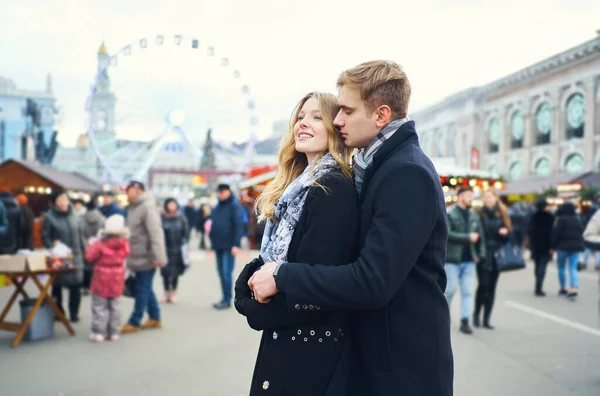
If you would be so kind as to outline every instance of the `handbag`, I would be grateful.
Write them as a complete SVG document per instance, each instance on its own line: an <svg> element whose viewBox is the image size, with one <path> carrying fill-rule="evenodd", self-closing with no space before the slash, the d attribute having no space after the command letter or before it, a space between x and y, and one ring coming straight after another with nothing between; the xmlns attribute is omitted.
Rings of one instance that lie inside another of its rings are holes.
<svg viewBox="0 0 600 396"><path fill-rule="evenodd" d="M186 243L181 246L182 260L184 267L186 271L190 268L191 264L191 260L189 247L188 243Z"/></svg>
<svg viewBox="0 0 600 396"><path fill-rule="evenodd" d="M499 272L505 272L523 269L526 267L525 260L523 259L521 249L515 245L511 242L507 242L504 246L497 250L494 254L496 261L496 265Z"/></svg>
<svg viewBox="0 0 600 396"><path fill-rule="evenodd" d="M125 281L124 294L125 297L135 298L136 294L136 286L135 275L131 274L130 274L126 277Z"/></svg>

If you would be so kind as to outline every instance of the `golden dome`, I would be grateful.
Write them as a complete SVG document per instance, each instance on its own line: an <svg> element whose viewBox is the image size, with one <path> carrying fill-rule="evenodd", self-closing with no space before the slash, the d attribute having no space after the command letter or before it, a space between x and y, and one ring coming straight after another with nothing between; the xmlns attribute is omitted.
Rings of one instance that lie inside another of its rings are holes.
<svg viewBox="0 0 600 396"><path fill-rule="evenodd" d="M104 41L103 41L98 51L98 54L107 55L109 55L108 51L105 45Z"/></svg>

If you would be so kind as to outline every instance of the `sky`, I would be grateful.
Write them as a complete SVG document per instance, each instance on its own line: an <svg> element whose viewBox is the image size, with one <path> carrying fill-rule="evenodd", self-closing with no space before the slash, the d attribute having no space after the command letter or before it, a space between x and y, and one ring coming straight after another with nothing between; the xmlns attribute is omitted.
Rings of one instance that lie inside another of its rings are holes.
<svg viewBox="0 0 600 396"><path fill-rule="evenodd" d="M240 141L247 138L247 101L235 86L239 83L217 62L222 57L228 57L230 70L239 70L255 101L259 138L271 134L273 120L288 119L296 103L305 93L316 90L336 93L335 81L341 71L371 59L392 59L403 66L413 86L411 112L434 103L457 91L487 83L595 37L600 26L600 0L422 0L416 1L382 0L375 2L348 0L210 0L145 0L18 0L0 0L0 76L11 78L22 89L44 90L47 72L52 74L55 95L62 110L58 138L65 146L74 144L76 137L85 130L85 101L96 74L96 52L103 39L111 54L145 37L182 35L199 39L201 44L214 46L217 61L169 54L170 62L161 62L133 53L129 60L129 72L114 71L114 87L121 113L142 107L144 115L153 111L156 118L163 119L171 108L185 102L188 114L197 120L189 140L200 139L204 126L213 126L217 138ZM123 125L119 134L138 138L140 133Z"/></svg>

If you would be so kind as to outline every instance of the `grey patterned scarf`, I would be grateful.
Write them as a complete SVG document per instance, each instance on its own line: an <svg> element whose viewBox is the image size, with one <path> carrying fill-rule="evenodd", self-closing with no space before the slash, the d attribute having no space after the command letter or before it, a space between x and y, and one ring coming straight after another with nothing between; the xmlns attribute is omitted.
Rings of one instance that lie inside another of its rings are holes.
<svg viewBox="0 0 600 396"><path fill-rule="evenodd" d="M287 255L289 246L295 229L299 221L308 193L310 187L319 179L339 166L331 154L328 153L315 164L309 164L301 175L288 186L279 200L275 205L274 217L267 221L261 244L261 256L265 262L271 262L282 263L287 262Z"/></svg>
<svg viewBox="0 0 600 396"><path fill-rule="evenodd" d="M353 166L355 187L359 196L360 196L366 170L372 163L374 156L382 145L387 140L404 124L410 119L404 117L403 119L393 120L381 129L377 135L365 149L360 149L354 157L354 162Z"/></svg>

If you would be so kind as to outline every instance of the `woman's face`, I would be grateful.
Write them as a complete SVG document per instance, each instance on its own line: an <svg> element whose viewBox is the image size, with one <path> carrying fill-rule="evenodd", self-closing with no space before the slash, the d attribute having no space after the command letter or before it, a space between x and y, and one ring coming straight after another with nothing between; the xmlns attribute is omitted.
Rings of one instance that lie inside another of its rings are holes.
<svg viewBox="0 0 600 396"><path fill-rule="evenodd" d="M68 211L70 202L66 194L61 194L63 195L58 196L55 202L55 205L58 210L64 212Z"/></svg>
<svg viewBox="0 0 600 396"><path fill-rule="evenodd" d="M306 154L308 161L310 162L317 156L326 152L328 148L328 132L322 117L318 101L315 97L311 97L303 105L298 115L298 119L294 127L294 131L295 147L298 152Z"/></svg>
<svg viewBox="0 0 600 396"><path fill-rule="evenodd" d="M177 203L173 201L170 201L167 205L167 211L169 214L173 214L178 210Z"/></svg>
<svg viewBox="0 0 600 396"><path fill-rule="evenodd" d="M483 194L482 199L485 206L489 208L493 208L496 204L496 198L491 192L487 192Z"/></svg>

